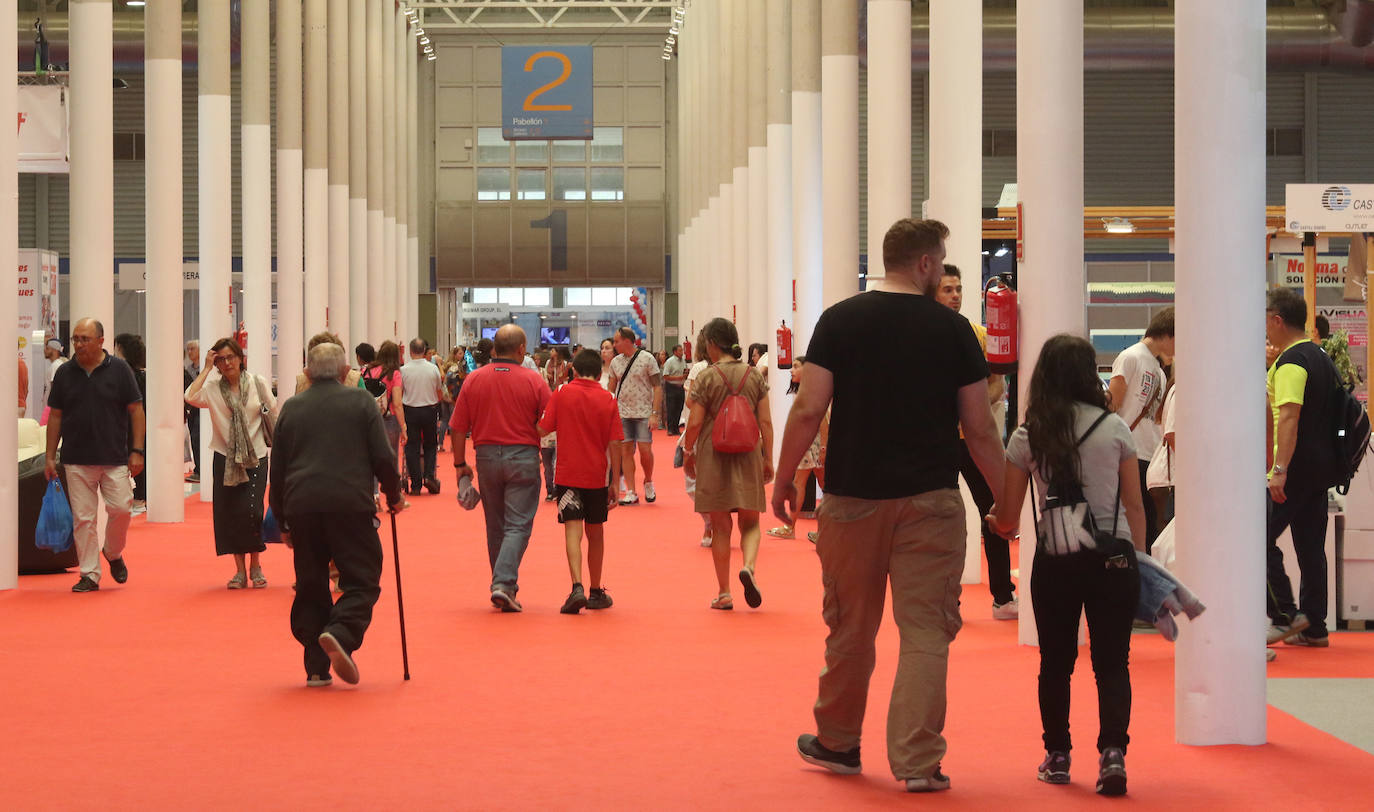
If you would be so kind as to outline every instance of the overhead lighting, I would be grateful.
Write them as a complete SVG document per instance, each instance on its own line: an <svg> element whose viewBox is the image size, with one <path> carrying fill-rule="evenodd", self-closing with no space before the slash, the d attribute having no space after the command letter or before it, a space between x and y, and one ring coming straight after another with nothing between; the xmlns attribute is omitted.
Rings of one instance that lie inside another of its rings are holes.
<svg viewBox="0 0 1374 812"><path fill-rule="evenodd" d="M1125 218L1116 217L1110 218L1103 218L1105 232L1117 234L1126 234L1135 232L1135 226L1131 221Z"/></svg>
<svg viewBox="0 0 1374 812"><path fill-rule="evenodd" d="M1009 249L1006 245L1002 245L995 252L994 256L999 258L1005 256L1009 253Z"/></svg>
<svg viewBox="0 0 1374 812"><path fill-rule="evenodd" d="M142 7L146 5L145 0L127 0L129 1L125 4L130 7Z"/></svg>

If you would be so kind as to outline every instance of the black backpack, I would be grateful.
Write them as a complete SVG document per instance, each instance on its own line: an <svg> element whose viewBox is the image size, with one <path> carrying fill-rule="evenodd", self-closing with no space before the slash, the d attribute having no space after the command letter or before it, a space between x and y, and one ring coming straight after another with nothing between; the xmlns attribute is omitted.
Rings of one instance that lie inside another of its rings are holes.
<svg viewBox="0 0 1374 812"><path fill-rule="evenodd" d="M1342 383L1340 376L1336 375L1337 383L1331 397L1332 438L1334 445L1334 464L1331 484L1342 494L1348 493L1350 484L1370 445L1371 423L1366 409Z"/></svg>

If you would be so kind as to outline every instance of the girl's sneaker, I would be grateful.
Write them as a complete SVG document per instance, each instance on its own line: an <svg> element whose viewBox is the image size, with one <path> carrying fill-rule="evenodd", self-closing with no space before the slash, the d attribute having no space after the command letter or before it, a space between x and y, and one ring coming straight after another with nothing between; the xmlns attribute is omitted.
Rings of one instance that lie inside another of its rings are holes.
<svg viewBox="0 0 1374 812"><path fill-rule="evenodd" d="M1049 751L1038 769L1038 780L1052 784L1068 784L1070 780L1070 770L1071 760L1069 752L1059 751Z"/></svg>

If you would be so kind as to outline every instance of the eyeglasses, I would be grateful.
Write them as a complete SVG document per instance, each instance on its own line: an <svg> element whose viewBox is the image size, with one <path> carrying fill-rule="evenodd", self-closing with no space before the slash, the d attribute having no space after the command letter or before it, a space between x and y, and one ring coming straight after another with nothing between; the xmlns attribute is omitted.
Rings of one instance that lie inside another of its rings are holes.
<svg viewBox="0 0 1374 812"><path fill-rule="evenodd" d="M93 337L74 335L70 337L71 344L81 344L89 342L95 342L100 340L100 337Z"/></svg>
<svg viewBox="0 0 1374 812"><path fill-rule="evenodd" d="M213 363L218 366L220 365L227 364L237 357L231 354L229 355L219 355L215 357Z"/></svg>

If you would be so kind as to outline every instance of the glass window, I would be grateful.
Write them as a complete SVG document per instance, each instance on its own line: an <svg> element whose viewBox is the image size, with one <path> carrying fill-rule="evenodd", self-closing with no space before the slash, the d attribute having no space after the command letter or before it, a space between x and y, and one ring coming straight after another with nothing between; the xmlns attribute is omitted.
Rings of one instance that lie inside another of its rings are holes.
<svg viewBox="0 0 1374 812"><path fill-rule="evenodd" d="M547 200L547 174L546 170L533 170L519 169L517 173L517 188L519 200Z"/></svg>
<svg viewBox="0 0 1374 812"><path fill-rule="evenodd" d="M523 288L498 288L498 302L516 307L523 306Z"/></svg>
<svg viewBox="0 0 1374 812"><path fill-rule="evenodd" d="M596 306L611 307L622 304L629 304L628 299L622 302L617 298L617 288L592 288L592 304Z"/></svg>
<svg viewBox="0 0 1374 812"><path fill-rule="evenodd" d="M478 129L477 164L509 164L511 159L509 143L503 139L501 127L492 128L484 127Z"/></svg>
<svg viewBox="0 0 1374 812"><path fill-rule="evenodd" d="M596 163L622 163L624 159L623 128L617 127L595 127L593 139L591 143L591 162Z"/></svg>
<svg viewBox="0 0 1374 812"><path fill-rule="evenodd" d="M552 170L553 180L553 200L583 201L587 199L587 190L586 169L579 167L575 168L556 168Z"/></svg>
<svg viewBox="0 0 1374 812"><path fill-rule="evenodd" d="M511 199L511 170L507 168L477 169L477 201L502 201Z"/></svg>
<svg viewBox="0 0 1374 812"><path fill-rule="evenodd" d="M617 288L618 304L631 305L630 296L634 294L634 288L625 287L623 288Z"/></svg>
<svg viewBox="0 0 1374 812"><path fill-rule="evenodd" d="M548 141L516 141L515 148L516 164L521 165L548 165Z"/></svg>
<svg viewBox="0 0 1374 812"><path fill-rule="evenodd" d="M524 306L529 307L546 307L551 306L551 288L524 288Z"/></svg>
<svg viewBox="0 0 1374 812"><path fill-rule="evenodd" d="M587 142L582 140L570 141L561 141L552 141L552 158L555 163L584 163L587 158Z"/></svg>
<svg viewBox="0 0 1374 812"><path fill-rule="evenodd" d="M497 288L472 288L472 303L479 304L492 304L500 302Z"/></svg>
<svg viewBox="0 0 1374 812"><path fill-rule="evenodd" d="M592 289L587 287L570 287L565 289L565 305L570 307L579 306L591 306Z"/></svg>
<svg viewBox="0 0 1374 812"><path fill-rule="evenodd" d="M590 170L590 200L595 201L619 201L624 199L624 168L595 167Z"/></svg>

